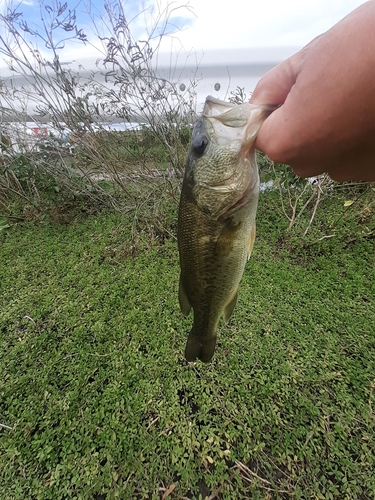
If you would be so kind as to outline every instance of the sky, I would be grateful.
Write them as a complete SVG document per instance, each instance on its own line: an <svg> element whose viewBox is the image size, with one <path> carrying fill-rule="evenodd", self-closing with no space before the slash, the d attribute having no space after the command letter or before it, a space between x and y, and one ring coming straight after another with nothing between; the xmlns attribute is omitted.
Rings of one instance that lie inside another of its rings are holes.
<svg viewBox="0 0 375 500"><path fill-rule="evenodd" d="M358 0L231 0L222 4L228 7L220 9L218 1L191 0L190 4L196 17L191 29L182 32L179 36L186 48L192 46L205 49L255 47L294 46L299 48L306 44L318 35L327 30L342 18L361 4L366 2Z"/></svg>
<svg viewBox="0 0 375 500"><path fill-rule="evenodd" d="M123 0L123 10L135 40L148 40L154 49L160 44L156 61L159 69L168 68L174 72L164 76L179 87L181 83L198 82L196 90L198 106L210 94L221 99L227 99L230 91L238 87L246 89L246 94L252 92L260 78L272 67L297 51L317 36L327 30L365 1L361 0L231 0L222 3L218 0ZM63 49L58 51L61 62L81 65L87 70L94 70L96 59L103 59L104 53L99 36L109 36L110 13L119 19L118 0L105 0L110 9L105 10L102 0L47 0L11 0L14 9L23 15L14 22L25 21L29 29L41 34L41 15L47 23L52 19L50 5L58 9L67 1L67 8L60 16L60 20L65 20L69 10L75 11L77 25L87 36L89 43L65 40L59 44ZM28 34L29 38L48 60L52 60L51 53L42 38ZM11 76L10 71L1 53L2 43L0 39L0 77ZM55 42L65 38L75 32L56 29L54 33ZM0 0L0 14L6 15L8 2ZM6 40L10 38L0 23L0 35ZM161 40L158 36L162 31L165 35ZM24 84L20 77L17 86ZM171 53L178 55L171 59Z"/></svg>
<svg viewBox="0 0 375 500"><path fill-rule="evenodd" d="M137 38L145 39L154 24L160 28L163 16L157 22L158 14L166 9L170 11L170 23L167 29L170 36L164 37L160 47L161 52L168 53L172 50L203 53L224 49L231 50L250 48L265 47L271 48L292 47L297 50L321 33L327 30L356 7L365 2L360 0L231 0L221 3L217 0L190 0L186 3L180 0L125 0L123 4L126 17L132 20L130 27ZM68 9L76 9L78 23L93 41L91 18L95 19L98 30L105 34L103 22L106 18L101 0L67 0ZM19 0L12 2L18 12L22 12L29 26L40 26L40 4L38 0ZM78 58L97 57L98 54L91 45L71 44L67 43L60 58ZM7 1L0 0L0 11L5 12ZM45 0L44 4L57 5L56 0ZM48 18L48 12L43 8L44 17ZM114 6L117 0L110 0ZM96 40L96 49L100 45Z"/></svg>

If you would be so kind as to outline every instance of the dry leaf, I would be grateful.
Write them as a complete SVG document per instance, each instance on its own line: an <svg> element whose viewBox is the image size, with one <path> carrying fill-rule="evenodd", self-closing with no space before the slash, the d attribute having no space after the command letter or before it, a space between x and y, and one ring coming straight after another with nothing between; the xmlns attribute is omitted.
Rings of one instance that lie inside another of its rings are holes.
<svg viewBox="0 0 375 500"><path fill-rule="evenodd" d="M165 500L174 490L176 486L175 484L171 484L169 487L164 493L162 497L162 500Z"/></svg>
<svg viewBox="0 0 375 500"><path fill-rule="evenodd" d="M353 200L348 200L344 202L344 207L348 207L352 205L354 202Z"/></svg>

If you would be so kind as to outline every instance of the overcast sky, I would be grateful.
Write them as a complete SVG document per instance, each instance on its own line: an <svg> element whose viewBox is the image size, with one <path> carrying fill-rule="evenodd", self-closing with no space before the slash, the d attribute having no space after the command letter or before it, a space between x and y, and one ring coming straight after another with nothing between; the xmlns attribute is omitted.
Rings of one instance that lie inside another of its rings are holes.
<svg viewBox="0 0 375 500"><path fill-rule="evenodd" d="M266 46L292 46L301 47L318 35L327 30L354 9L365 2L360 0L228 0L224 2L209 0L190 0L190 5L197 18L192 18L192 26L178 35L186 49L194 48L199 49L241 48Z"/></svg>
<svg viewBox="0 0 375 500"><path fill-rule="evenodd" d="M152 32L155 36L152 43L156 44L158 31L170 34L163 37L158 57L155 62L159 71L172 70L165 77L172 81L188 83L193 80L199 83L196 89L198 105L210 94L222 99L227 99L229 89L245 88L246 93L251 92L263 74L276 64L290 56L317 36L330 28L351 11L365 2L361 0L228 0L224 2L209 0L123 0L124 12L132 34L136 40L147 40ZM63 16L71 9L76 11L77 24L87 35L90 43L64 42L64 48L58 52L61 62L78 64L89 71L95 68L96 59L103 59L105 51L100 52L101 42L97 35L110 37L108 14L104 7L104 0L61 0L60 4L55 0L13 0L13 5L22 16L15 21L23 19L30 28L41 33L41 15L47 23L53 18L48 5L57 7L67 1L68 7ZM33 47L37 46L47 60L52 61L54 56L39 37L32 38ZM0 77L12 76L10 71L0 54ZM67 33L58 29L54 33L55 42L66 37ZM170 12L169 23L166 27L161 14L165 8ZM5 0L0 0L0 12L5 14L7 10ZM116 3L120 0L106 0L111 6L112 13L116 11ZM179 58L170 60L171 50L177 53ZM0 34L7 39L7 34L0 24ZM97 34L93 28L95 22ZM15 85L25 84L21 81Z"/></svg>
<svg viewBox="0 0 375 500"><path fill-rule="evenodd" d="M175 9L170 20L178 28L185 27L175 33L174 46L177 48L176 37L186 50L201 50L258 47L275 47L286 46L301 47L319 34L327 30L346 15L364 2L363 0L227 0L222 2L218 0L187 0L188 8ZM67 0L69 8L76 8L78 22L87 28L90 21L85 13L91 3L91 11L99 21L103 14L103 0ZM145 6L154 5L154 18L160 6L164 7L168 4L173 7L185 4L184 0L124 0L125 12L130 20ZM15 0L12 5L18 5L18 11L23 12L30 23L37 23L40 18L39 0ZM132 24L142 37L142 23L147 24L146 16L140 15ZM163 49L169 51L170 43L166 38ZM3 12L7 1L0 0L0 8ZM53 4L55 0L45 0L45 4ZM116 0L110 0L114 4Z"/></svg>

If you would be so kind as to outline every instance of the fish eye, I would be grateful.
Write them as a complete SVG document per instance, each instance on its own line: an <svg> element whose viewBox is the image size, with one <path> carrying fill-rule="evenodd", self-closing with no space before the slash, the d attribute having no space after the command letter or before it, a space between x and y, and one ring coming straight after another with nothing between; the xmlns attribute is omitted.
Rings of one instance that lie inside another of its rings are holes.
<svg viewBox="0 0 375 500"><path fill-rule="evenodd" d="M193 139L192 144L192 148L194 152L197 156L202 156L208 144L208 140L207 137L203 136L199 136L199 137Z"/></svg>

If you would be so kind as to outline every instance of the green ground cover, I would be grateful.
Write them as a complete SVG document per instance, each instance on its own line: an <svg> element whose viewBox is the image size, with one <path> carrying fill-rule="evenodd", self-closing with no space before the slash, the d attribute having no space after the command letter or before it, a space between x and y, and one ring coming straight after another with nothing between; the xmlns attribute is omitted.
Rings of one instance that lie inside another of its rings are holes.
<svg viewBox="0 0 375 500"><path fill-rule="evenodd" d="M368 206L344 208L344 194L323 200L307 240L286 232L287 222L280 211L278 192L262 195L258 216L258 236L242 282L238 304L229 326L221 325L216 353L212 364L187 364L182 355L192 318L183 319L178 309L177 288L179 271L176 239L141 232L134 250L134 219L105 211L63 224L48 222L22 223L0 232L0 499L90 499L94 500L182 498L259 499L283 498L362 499L375 498L375 283L374 214ZM172 206L168 235L174 233L176 213Z"/></svg>

